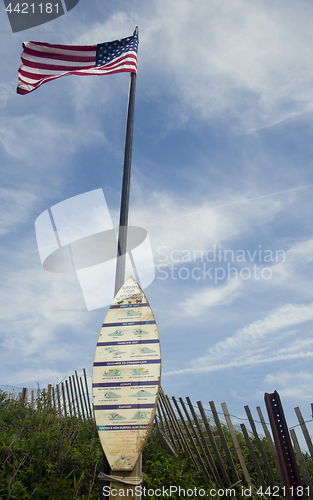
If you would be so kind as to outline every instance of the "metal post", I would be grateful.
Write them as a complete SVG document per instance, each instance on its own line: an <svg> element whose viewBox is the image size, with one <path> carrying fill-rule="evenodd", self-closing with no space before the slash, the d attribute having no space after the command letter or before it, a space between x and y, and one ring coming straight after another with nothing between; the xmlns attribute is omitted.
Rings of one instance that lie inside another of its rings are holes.
<svg viewBox="0 0 313 500"><path fill-rule="evenodd" d="M126 253L127 243L127 234L129 203L131 167L134 118L136 79L136 74L131 72L130 80L127 115L124 154L124 164L122 188L120 215L118 238L117 261L116 267L115 286L114 297L125 282ZM108 474L110 470L108 462L103 452L101 472ZM104 493L103 488L111 483L105 481L100 481L100 500L110 497ZM141 475L141 458L140 458L135 469L137 468L137 476ZM138 34L138 27L136 27L134 34Z"/></svg>
<svg viewBox="0 0 313 500"><path fill-rule="evenodd" d="M135 100L136 78L136 74L131 72L130 79L130 83L128 104L126 128L125 146L124 155L124 165L122 189L120 215L118 242L117 260L115 284L115 292L115 296L122 286L125 280L126 251L127 245L127 232L128 220L129 202L130 186L131 166L132 150L133 132L134 118Z"/></svg>
<svg viewBox="0 0 313 500"><path fill-rule="evenodd" d="M271 394L265 393L265 402L272 430L283 479L286 490L286 496L287 500L292 500L299 499L304 500L303 489L297 487L302 485L301 478L292 445L288 429L279 395L276 390Z"/></svg>

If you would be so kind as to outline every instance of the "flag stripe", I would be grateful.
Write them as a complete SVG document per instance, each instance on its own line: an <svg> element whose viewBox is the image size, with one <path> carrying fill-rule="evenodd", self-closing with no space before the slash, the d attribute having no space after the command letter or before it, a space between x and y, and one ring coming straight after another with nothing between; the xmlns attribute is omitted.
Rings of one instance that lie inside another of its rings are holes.
<svg viewBox="0 0 313 500"><path fill-rule="evenodd" d="M62 69L51 71L53 70L46 70L42 69L30 68L22 66L19 71L20 77L20 81L24 81L27 77L30 84L31 81L35 82L42 79L43 80L49 77L63 76L67 74L85 75L98 74L103 75L103 68L85 68L83 72L80 68L77 72L74 69L69 72L66 67ZM127 71L135 68L135 62L130 60L126 59L123 66L120 61L111 65L106 67L106 75L110 72Z"/></svg>
<svg viewBox="0 0 313 500"><path fill-rule="evenodd" d="M57 61L41 62L41 59L33 57L33 59L23 55L21 59L23 63L19 71L24 70L26 66L28 70L39 73L39 71L33 71L35 70L44 70L53 72L54 71L83 70L95 68L95 64L86 63L78 64L74 61L70 61L62 65L58 65ZM137 58L135 53L133 53L116 59L104 66L107 68L114 64L120 64L123 60L127 60L131 63L136 64ZM42 74L50 74L43 71Z"/></svg>
<svg viewBox="0 0 313 500"><path fill-rule="evenodd" d="M35 42L29 41L22 44L24 50L25 46L30 47L36 48L36 50L41 50L45 52L49 52L50 51L55 52L59 50L70 53L75 51L80 52L84 52L96 50L98 44L82 45L84 46L76 45L51 44L46 42Z"/></svg>
<svg viewBox="0 0 313 500"><path fill-rule="evenodd" d="M89 64L85 66L78 66L76 63L72 62L70 64L66 65L60 65L56 64L52 65L46 63L42 63L31 61L24 60L24 58L22 58L23 65L21 67L22 70L25 66L28 70L33 72L45 74L46 70L48 75L50 70L51 71L67 71L70 69L78 69L76 70L83 69L89 69L95 66L94 65L94 64L91 65Z"/></svg>
<svg viewBox="0 0 313 500"><path fill-rule="evenodd" d="M45 60L45 59L54 60L72 61L79 62L95 62L96 51L95 49L91 55L83 53L84 55L72 53L66 53L69 51L55 51L54 53L50 51L48 52L42 52L37 50L33 50L27 47L25 47L23 54L28 55L30 60L39 58Z"/></svg>
<svg viewBox="0 0 313 500"><path fill-rule="evenodd" d="M21 55L22 64L19 69L19 79L17 92L21 94L26 94L36 89L44 83L66 75L103 75L124 72L132 72L136 74L137 70L137 56L138 38L136 33L133 36L126 39L106 43L98 45L77 46L61 45L54 45L42 42L27 42L23 43L23 52Z"/></svg>

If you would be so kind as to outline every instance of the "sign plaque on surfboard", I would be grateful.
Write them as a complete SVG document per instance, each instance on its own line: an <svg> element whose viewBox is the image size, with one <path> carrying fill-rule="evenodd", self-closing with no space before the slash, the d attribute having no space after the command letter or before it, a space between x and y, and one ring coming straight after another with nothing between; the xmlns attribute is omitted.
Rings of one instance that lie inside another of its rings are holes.
<svg viewBox="0 0 313 500"><path fill-rule="evenodd" d="M155 415L161 375L161 359L159 335L154 316L145 295L134 278L130 276L116 295L108 311L101 329L96 347L92 379L94 413L101 444L112 471L129 471L133 470L149 434Z"/></svg>

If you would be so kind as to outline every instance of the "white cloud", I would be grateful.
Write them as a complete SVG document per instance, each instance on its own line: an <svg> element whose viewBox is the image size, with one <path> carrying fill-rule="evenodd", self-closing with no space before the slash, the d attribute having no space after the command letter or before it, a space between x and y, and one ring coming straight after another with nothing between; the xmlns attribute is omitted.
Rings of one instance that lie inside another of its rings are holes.
<svg viewBox="0 0 313 500"><path fill-rule="evenodd" d="M289 2L275 6L241 0L225 4L217 0L207 1L176 0L171 2L161 0L155 3L156 15L143 25L142 44L140 55L142 65L151 75L151 85L156 72L162 72L164 82L175 98L175 105L169 108L169 120L174 126L179 108L179 123L186 121L192 113L196 113L205 119L222 118L232 122L242 131L249 131L274 124L312 109L313 98L312 83L312 63L310 52L313 36L310 24L312 5L304 1L296 5ZM301 15L304 9L307 16Z"/></svg>
<svg viewBox="0 0 313 500"><path fill-rule="evenodd" d="M284 331L291 326L300 326L304 323L313 320L313 303L309 305L297 305L287 304L269 314L262 320L257 320L239 330L233 335L217 343L207 350L207 354L192 360L185 368L164 373L164 375L210 372L218 371L236 367L252 366L270 363L275 363L289 360L302 359L313 356L313 352L310 348L313 343L310 338L306 341L304 336L298 343L298 330Z"/></svg>
<svg viewBox="0 0 313 500"><path fill-rule="evenodd" d="M308 351L306 352L302 352L286 355L278 355L262 357L258 356L254 356L241 360L235 360L223 363L214 364L207 366L202 366L191 368L185 368L177 370L173 370L162 374L164 376L170 376L175 375L205 373L220 371L231 368L238 368L246 366L253 366L263 364L271 363L275 363L283 361L289 361L297 359L313 358L313 351Z"/></svg>
<svg viewBox="0 0 313 500"><path fill-rule="evenodd" d="M230 280L223 286L214 286L201 291L192 293L189 297L180 303L177 306L182 316L197 317L204 311L210 308L223 305L225 306L230 304L237 298L239 289L242 281Z"/></svg>
<svg viewBox="0 0 313 500"><path fill-rule="evenodd" d="M313 303L308 305L301 305L286 304L270 313L262 320L257 320L237 331L233 336L229 337L224 340L217 343L212 348L208 349L208 353L205 357L196 359L196 363L201 365L206 364L212 361L216 362L217 359L222 359L229 355L238 355L241 351L241 356L246 356L245 350L248 350L250 354L263 340L266 337L289 327L313 320Z"/></svg>
<svg viewBox="0 0 313 500"><path fill-rule="evenodd" d="M84 324L85 337L89 335L88 326L91 317L86 314L78 315L75 309L85 309L83 300L77 280L74 275L60 275L48 273L41 268L39 259L33 254L17 252L10 252L2 250L1 259L1 268L2 286L0 290L0 299L1 305L0 316L2 327L0 336L3 356L2 361L3 367L14 367L14 373L10 373L11 379L10 383L16 383L28 364L34 364L42 371L44 364L48 363L48 372L51 366L51 350L55 355L53 362L57 363L64 359L64 354L67 349L67 359L69 364L78 344L73 340ZM72 343L70 351L68 346Z"/></svg>
<svg viewBox="0 0 313 500"><path fill-rule="evenodd" d="M264 384L271 387L268 389L271 391L277 390L281 398L289 398L295 401L303 400L306 401L312 401L311 393L308 392L308 388L311 384L312 378L312 374L308 372L291 372L284 370L278 373L271 373L266 375L264 379Z"/></svg>
<svg viewBox="0 0 313 500"><path fill-rule="evenodd" d="M166 252L170 263L170 253L176 250L180 253L185 250L193 251L198 250L205 252L212 249L214 245L231 241L254 227L262 226L272 221L282 208L282 204L279 200L267 198L253 199L248 203L244 200L251 197L224 192L218 195L209 205L206 201L181 198L169 191L158 192L152 191L146 186L141 186L140 190L135 186L136 193L135 202L131 212L131 223L135 225L141 225L149 231L157 257ZM165 262L165 257L161 256L160 261Z"/></svg>
<svg viewBox="0 0 313 500"><path fill-rule="evenodd" d="M16 190L0 187L0 210L1 214L0 235L16 231L16 226L23 224L28 221L29 212L34 206L38 200L37 196L27 191Z"/></svg>
<svg viewBox="0 0 313 500"><path fill-rule="evenodd" d="M5 108L5 107L7 103L15 94L14 90L13 90L12 86L6 83L0 83L0 108Z"/></svg>

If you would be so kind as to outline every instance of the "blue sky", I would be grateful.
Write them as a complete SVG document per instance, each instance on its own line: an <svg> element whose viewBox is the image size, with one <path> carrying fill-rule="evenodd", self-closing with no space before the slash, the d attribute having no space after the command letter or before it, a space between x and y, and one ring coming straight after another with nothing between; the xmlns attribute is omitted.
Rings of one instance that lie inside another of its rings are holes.
<svg viewBox="0 0 313 500"><path fill-rule="evenodd" d="M0 84L1 230L1 334L0 384L34 388L59 381L84 367L91 376L95 346L106 309L87 312L77 276L47 273L41 266L36 242L35 219L46 209L66 199L102 187L114 224L118 224L129 75L123 74L101 77L68 77L46 84L26 97L15 94L22 41L32 40L69 44L98 43L128 36L139 26L139 51L129 223L148 230L156 269L155 281L145 290L160 331L163 365L162 385L167 394L220 404L225 401L231 414L244 417L244 405L264 408L264 392L279 391L289 426L298 424L293 408L299 405L306 420L310 419L312 398L313 238L312 112L313 108L313 7L310 1L268 1L170 0L99 2L83 0L68 14L42 26L13 34L1 3L0 35L1 79Z"/></svg>

